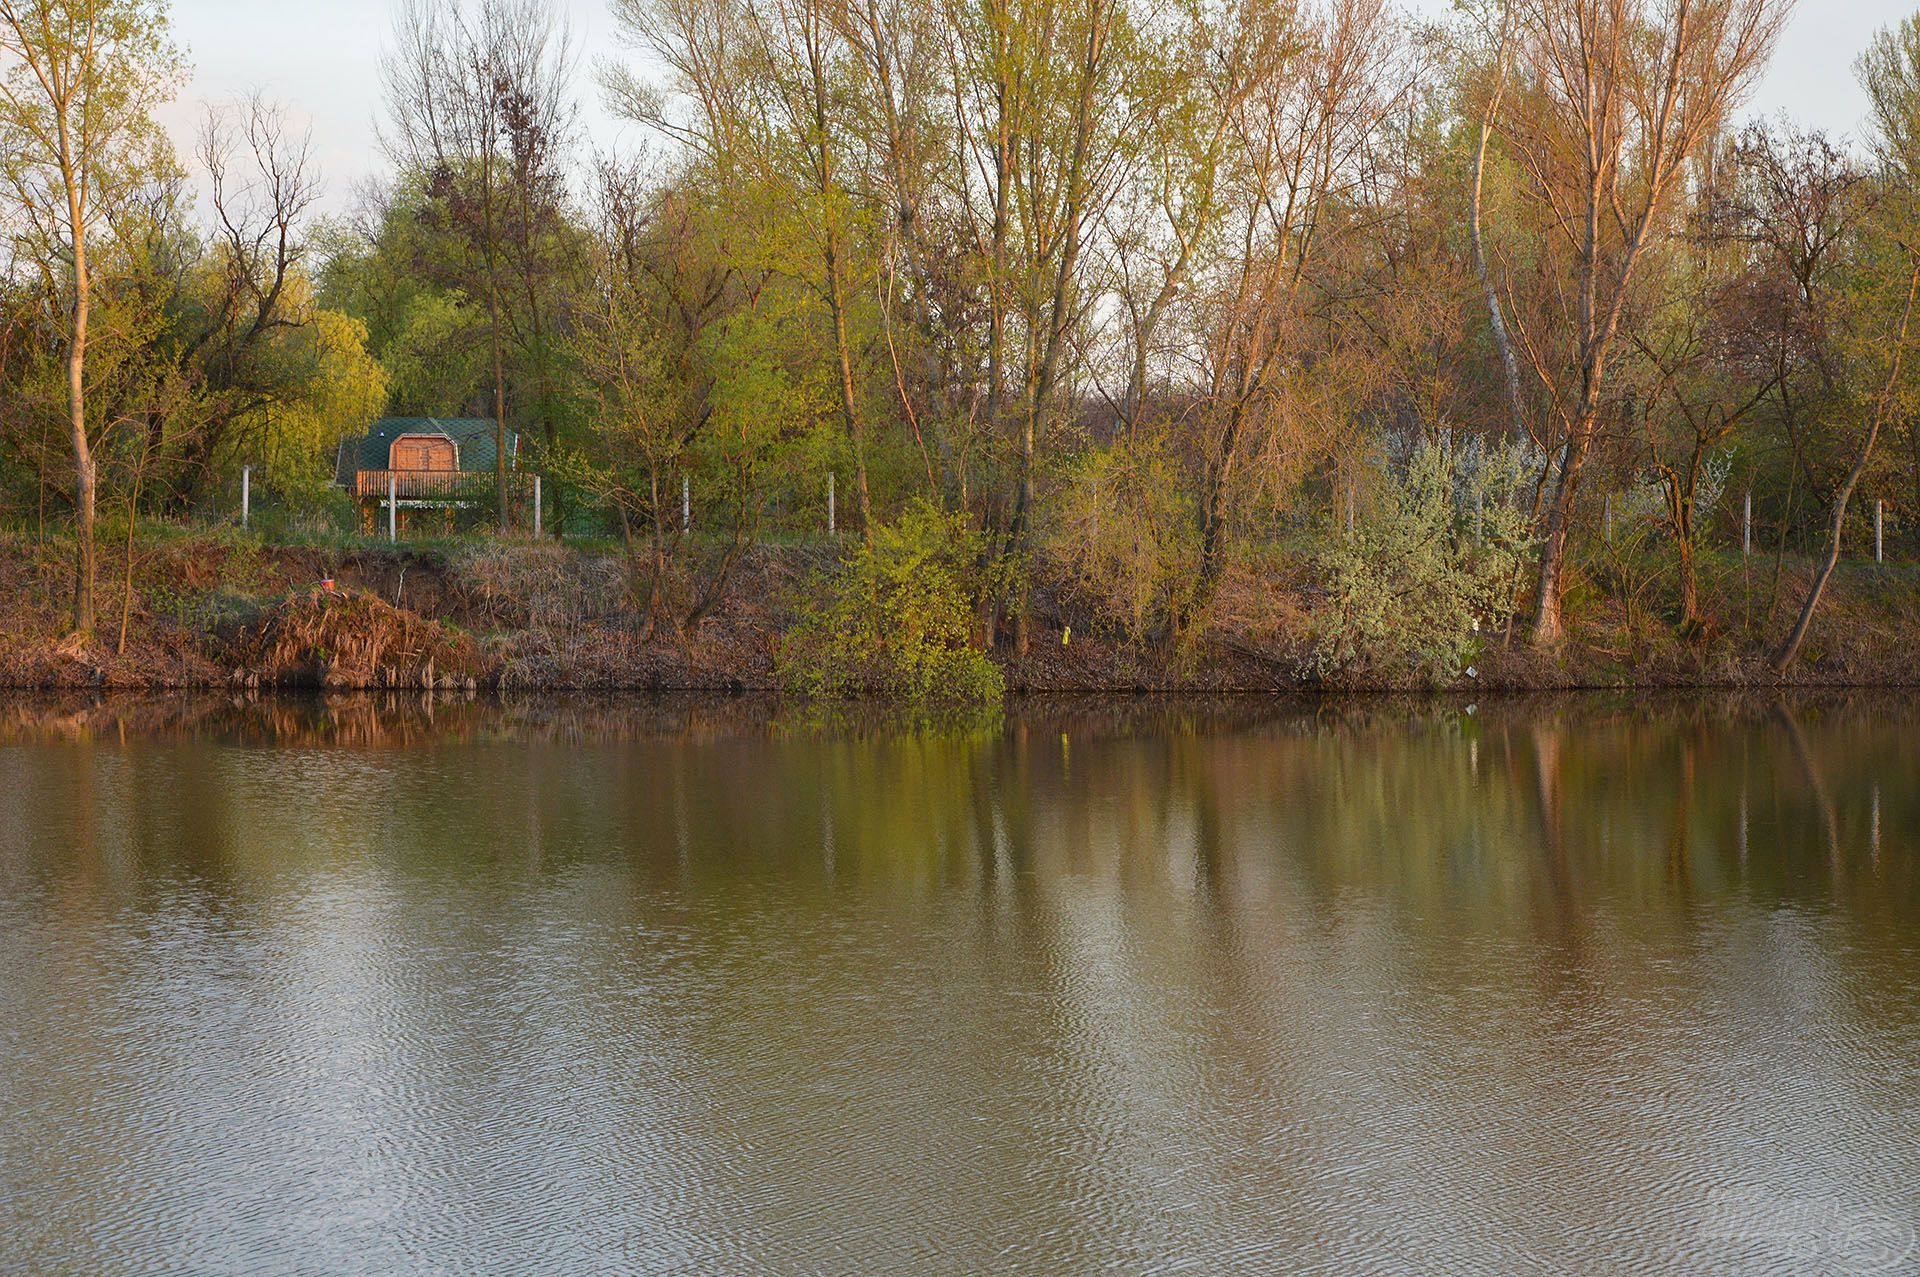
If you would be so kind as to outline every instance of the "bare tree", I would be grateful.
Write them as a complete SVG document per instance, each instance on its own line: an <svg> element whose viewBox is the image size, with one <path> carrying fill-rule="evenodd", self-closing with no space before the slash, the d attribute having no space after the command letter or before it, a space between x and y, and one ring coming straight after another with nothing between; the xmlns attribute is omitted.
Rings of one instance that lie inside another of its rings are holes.
<svg viewBox="0 0 1920 1277"><path fill-rule="evenodd" d="M1262 458L1267 483L1296 478L1324 448L1324 443L1349 417L1352 395L1328 392L1334 384L1365 373L1356 362L1316 358L1333 338L1314 308L1322 294L1314 270L1331 244L1350 231L1377 131L1398 105L1409 83L1390 71L1396 51L1380 0L1339 0L1310 22L1270 6L1258 20L1280 26L1261 39L1266 65L1233 115L1234 147L1227 184L1229 246L1210 272L1201 332L1204 383L1194 413L1199 438L1201 539L1197 607L1204 607L1223 576L1240 470L1253 457Z"/></svg>
<svg viewBox="0 0 1920 1277"><path fill-rule="evenodd" d="M1056 20L1041 24L1033 50L1038 64L1028 69L1046 110L1035 115L1022 141L1023 160L1014 170L1015 211L1029 273L1019 292L1026 332L1024 401L1016 426L1017 482L1009 545L1022 560L1032 558L1036 471L1040 441L1058 415L1071 343L1087 303L1080 271L1093 217L1109 195L1131 147L1123 145L1125 122L1103 108L1106 98L1119 92L1118 76L1126 64L1119 36L1126 19L1118 0L1086 0L1085 6L1062 6ZM1032 629L1026 597L1016 607L1015 651L1024 656ZM1056 29L1061 48L1050 47Z"/></svg>
<svg viewBox="0 0 1920 1277"><path fill-rule="evenodd" d="M709 213L684 188L652 185L631 161L602 161L596 178L594 279L570 342L598 408L598 425L586 454L589 465L581 480L613 507L628 545L629 564L640 563L633 547L635 521L646 536L648 566L644 588L636 582L633 593L643 600L648 634L664 619L682 633L711 611L748 541L751 521L736 519L732 544L700 581L688 570L675 476L684 474L714 420L713 378L704 358L707 340L740 300L736 269L712 250ZM692 597L676 607L672 594L684 580Z"/></svg>
<svg viewBox="0 0 1920 1277"><path fill-rule="evenodd" d="M277 400L284 388L262 357L277 335L304 322L298 282L308 255L308 223L322 190L308 130L294 128L285 107L255 92L234 103L208 105L194 149L207 178L213 225L204 264L216 287L195 325L182 324L173 358L179 379L192 382L198 394L191 398L176 396L167 410L148 413L152 438L147 447L157 467L171 426L178 499L186 500L212 470L216 456L234 441L235 427Z"/></svg>
<svg viewBox="0 0 1920 1277"><path fill-rule="evenodd" d="M1765 64L1793 0L1519 0L1515 50L1522 91L1507 95L1500 126L1524 170L1544 228L1543 251L1558 263L1570 303L1558 320L1568 338L1558 342L1538 325L1519 335L1555 425L1559 444L1546 495L1532 637L1537 644L1556 644L1564 634L1562 599L1569 536L1582 472L1607 415L1613 358L1635 279L1650 247L1668 227L1687 162L1724 123Z"/></svg>
<svg viewBox="0 0 1920 1277"><path fill-rule="evenodd" d="M1897 323L1887 337L1868 336L1862 344L1865 353L1849 362L1838 352L1820 362L1828 386L1845 386L1852 393L1833 396L1841 402L1863 400L1865 388L1852 389L1864 369L1886 368L1875 396L1852 411L1865 421L1848 467L1832 496L1826 549L1792 629L1771 657L1774 669L1784 672L1795 663L1839 558L1849 503L1873 458L1880 437L1898 415L1911 415L1910 389L1902 384L1917 297L1920 293L1920 250L1911 229L1920 218L1920 22L1911 17L1894 28L1880 33L1859 62L1860 75L1873 107L1874 149L1879 163L1870 216L1862 217L1845 247L1853 286L1838 308L1852 312L1855 327L1872 333L1880 316L1891 312L1889 290L1903 277L1906 285ZM1815 249L1830 246L1828 217L1807 215L1809 205L1819 214L1832 199L1822 165L1802 163L1799 167L1779 167L1776 183L1790 197L1774 201L1784 215L1773 235L1784 242L1789 259L1809 258L1807 290L1811 291L1811 267L1824 259ZM1773 158L1768 150L1757 151L1761 162ZM1865 366L1843 372L1847 362Z"/></svg>
<svg viewBox="0 0 1920 1277"><path fill-rule="evenodd" d="M821 0L767 0L742 7L755 56L750 64L759 82L772 90L766 97L770 118L755 123L759 143L743 156L772 181L803 193L809 204L809 222L821 262L816 285L831 322L835 388L842 427L852 454L855 495L863 536L872 540L872 507L867 465L866 417L858 384L851 314L851 218L854 202L848 187L850 160L842 154L850 131L842 86L848 81L852 47L833 17L836 7Z"/></svg>
<svg viewBox="0 0 1920 1277"><path fill-rule="evenodd" d="M1678 563L1681 633L1692 641L1704 637L1696 558L1699 504L1712 453L1746 424L1775 393L1777 369L1766 312L1783 301L1768 274L1744 270L1716 277L1715 245L1703 245L1683 268L1669 272L1647 314L1627 326L1634 351L1647 376L1635 399L1645 464L1661 490Z"/></svg>
<svg viewBox="0 0 1920 1277"><path fill-rule="evenodd" d="M1901 212L1910 222L1920 213L1913 205L1920 192L1920 14L1910 14L1876 35L1856 64L1857 75L1867 92L1871 108L1871 150L1887 186L1907 207ZM1909 416L1906 422L1911 508L1913 516L1920 517L1920 416Z"/></svg>
<svg viewBox="0 0 1920 1277"><path fill-rule="evenodd" d="M1772 618L1801 482L1816 489L1828 487L1812 447L1818 421L1844 419L1848 378L1840 352L1844 320L1839 269L1874 203L1865 170L1847 147L1819 133L1757 125L1744 129L1736 148L1736 184L1708 214L1716 234L1736 237L1752 255L1752 267L1773 301L1755 321L1755 338L1763 335L1770 349L1767 379L1773 388L1775 417L1786 438L1789 468L1774 557L1767 615Z"/></svg>

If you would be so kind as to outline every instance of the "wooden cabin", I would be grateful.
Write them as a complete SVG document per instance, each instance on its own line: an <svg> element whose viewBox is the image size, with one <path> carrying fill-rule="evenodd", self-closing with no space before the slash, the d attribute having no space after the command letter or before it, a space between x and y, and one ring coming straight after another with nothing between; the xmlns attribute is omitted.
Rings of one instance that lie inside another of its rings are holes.
<svg viewBox="0 0 1920 1277"><path fill-rule="evenodd" d="M363 510L363 519L371 529L392 495L399 514L423 508L451 512L468 507L490 507L495 501L495 465L499 441L493 419L396 418L378 420L364 436L341 441L337 457L335 483L352 494ZM518 492L518 436L509 430L505 436L510 492Z"/></svg>

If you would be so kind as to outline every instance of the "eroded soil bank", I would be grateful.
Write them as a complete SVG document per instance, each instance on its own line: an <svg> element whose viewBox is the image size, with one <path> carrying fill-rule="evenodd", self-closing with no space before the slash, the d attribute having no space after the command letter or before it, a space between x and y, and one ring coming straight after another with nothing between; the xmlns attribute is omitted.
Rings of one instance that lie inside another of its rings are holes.
<svg viewBox="0 0 1920 1277"><path fill-rule="evenodd" d="M692 629L647 622L630 565L621 555L529 544L354 548L266 545L230 536L173 537L140 547L129 592L123 563L105 565L99 635L89 644L64 633L67 560L58 547L16 537L0 541L0 589L9 603L0 634L0 686L41 689L270 687L356 689L769 691L777 688L777 647L812 574L832 560L819 546L762 548L747 555L714 608ZM1361 670L1331 680L1315 676L1306 655L1314 600L1295 582L1259 585L1288 595L1285 608L1219 609L1210 627L1174 652L1141 648L1104 633L1054 591L1037 589L1038 622L1025 658L1002 642L995 650L1013 691L1282 692L1424 687L1519 690L1589 687L1768 687L1780 682L1764 662L1767 603L1781 625L1799 582L1791 564L1776 589L1766 580L1723 581L1716 614L1736 619L1685 645L1648 609L1635 618L1604 602L1587 610L1565 648L1548 656L1491 636L1469 675L1418 684ZM1863 567L1840 574L1792 684L1810 686L1920 686L1920 589L1909 571Z"/></svg>

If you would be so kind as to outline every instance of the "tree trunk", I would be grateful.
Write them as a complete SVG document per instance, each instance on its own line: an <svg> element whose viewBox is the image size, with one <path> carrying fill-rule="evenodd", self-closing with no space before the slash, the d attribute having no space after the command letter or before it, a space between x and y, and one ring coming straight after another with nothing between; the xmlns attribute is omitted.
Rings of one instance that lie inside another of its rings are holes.
<svg viewBox="0 0 1920 1277"><path fill-rule="evenodd" d="M1699 636L1702 627L1699 605L1697 575L1692 532L1691 528L1676 538L1678 558L1681 617L1680 631L1688 640Z"/></svg>
<svg viewBox="0 0 1920 1277"><path fill-rule="evenodd" d="M1696 444L1684 474L1671 469L1664 469L1663 479L1668 507L1669 525L1675 540L1680 607L1679 634L1690 643L1705 634L1700 612L1694 516L1698 479L1703 463L1704 445L1696 431Z"/></svg>
<svg viewBox="0 0 1920 1277"><path fill-rule="evenodd" d="M1016 165L1017 152L1014 143L1014 89L1010 81L1010 54L1005 47L1007 15L1004 0L989 0L987 8L993 34L996 110L993 156L993 210L988 257L986 427L991 437L998 432L1005 382L1007 244L1010 227L1010 200Z"/></svg>
<svg viewBox="0 0 1920 1277"><path fill-rule="evenodd" d="M509 529L509 505L507 460L504 355L500 329L500 306L497 286L490 286L491 351L494 377L494 406L496 426L496 459L495 470L498 531L504 535Z"/></svg>
<svg viewBox="0 0 1920 1277"><path fill-rule="evenodd" d="M1030 605L1032 532L1031 525L1034 488L1035 444L1036 428L1035 413L1030 410L1023 421L1020 451L1020 464L1015 519L1015 547L1023 562L1020 574L1020 592L1015 620L1015 654L1024 658L1029 650L1031 631Z"/></svg>
<svg viewBox="0 0 1920 1277"><path fill-rule="evenodd" d="M1102 0L1094 0L1087 15L1088 29L1081 53L1071 147L1060 213L1062 240L1049 306L1049 326L1032 379L1021 432L1019 488L1015 519L1015 549L1030 565L1033 557L1032 531L1037 432L1052 410L1060 379L1060 368L1068 333L1073 321L1074 289L1089 201L1087 170L1092 142L1094 108L1112 17L1111 7ZM1025 571L1016 621L1016 653L1024 657L1029 646L1031 622Z"/></svg>
<svg viewBox="0 0 1920 1277"><path fill-rule="evenodd" d="M125 566L116 651L116 655L124 656L128 639L135 564L135 535L142 484L151 448L143 453L136 471L128 506L128 525L125 543Z"/></svg>
<svg viewBox="0 0 1920 1277"><path fill-rule="evenodd" d="M90 317L90 280L85 229L86 217L80 189L81 178L72 158L64 110L59 124L63 174L67 187L74 274L74 301L68 361L69 426L75 466L76 546L73 617L73 631L91 640L96 626L95 586L97 573L95 537L96 509L96 467L89 442L85 415L84 376Z"/></svg>
<svg viewBox="0 0 1920 1277"><path fill-rule="evenodd" d="M1491 328L1503 369L1513 436L1516 440L1527 435L1519 366L1485 253L1482 229L1484 170L1495 120L1506 84L1508 43L1511 17L1510 9L1503 14L1500 42L1498 78L1482 120L1475 152L1470 203L1470 238L1477 274L1489 312Z"/></svg>
<svg viewBox="0 0 1920 1277"><path fill-rule="evenodd" d="M1563 458L1554 481L1547 507L1547 527L1539 557L1536 606L1531 636L1534 645L1552 647L1564 639L1565 631L1562 598L1566 554L1571 530L1572 511L1586 452L1570 438L1563 448Z"/></svg>
<svg viewBox="0 0 1920 1277"><path fill-rule="evenodd" d="M1834 500L1827 553L1815 576L1792 630L1773 656L1771 663L1776 672L1784 673L1795 663L1827 585L1840 557L1847 508L1870 448L1871 443L1862 452Z"/></svg>
<svg viewBox="0 0 1920 1277"><path fill-rule="evenodd" d="M806 38L811 86L811 110L815 139L817 192L820 197L824 264L834 337L841 415L853 456L856 499L865 543L872 545L873 532L864 435L854 376L838 217L834 202L834 175L827 106L827 89L817 16L809 12Z"/></svg>
<svg viewBox="0 0 1920 1277"><path fill-rule="evenodd" d="M1227 540L1226 529L1227 495L1233 469L1246 399L1244 393L1230 410L1218 454L1204 461L1200 516L1201 546L1197 583L1188 620L1203 613L1211 604L1224 574Z"/></svg>
<svg viewBox="0 0 1920 1277"><path fill-rule="evenodd" d="M650 472L651 512L651 530L653 569L648 604L647 637L651 637L658 625L658 618L670 612L666 595L669 567L668 542L668 522L661 503L659 469L655 465Z"/></svg>
<svg viewBox="0 0 1920 1277"><path fill-rule="evenodd" d="M856 502L862 526L862 538L870 545L874 539L863 423L858 409L845 297L836 243L837 233L829 229L825 262L829 277L829 293L835 339L839 390L843 423L853 455Z"/></svg>
<svg viewBox="0 0 1920 1277"><path fill-rule="evenodd" d="M1628 254L1628 266L1612 290L1607 318L1602 322L1600 311L1599 263L1602 211L1605 202L1606 166L1590 153L1582 246L1578 322L1581 377L1581 395L1578 414L1566 422L1566 436L1547 511L1548 523L1540 554L1535 618L1531 638L1535 646L1556 647L1565 637L1563 599L1565 563L1580 473L1598 421L1608 346L1622 309L1633 253Z"/></svg>
<svg viewBox="0 0 1920 1277"><path fill-rule="evenodd" d="M1797 445L1790 453L1789 477L1772 566L1765 625L1770 627L1777 610L1785 554L1792 525L1799 472L1799 455ZM1791 432L1792 426L1790 419L1787 426Z"/></svg>
<svg viewBox="0 0 1920 1277"><path fill-rule="evenodd" d="M68 370L70 405L70 428L76 475L75 499L77 520L73 620L74 631L90 640L96 625L95 585L96 581L96 468L87 436L84 400L84 363L89 309L83 284L76 307Z"/></svg>
<svg viewBox="0 0 1920 1277"><path fill-rule="evenodd" d="M497 531L504 536L510 529L510 520L506 440L507 434L503 323L503 292L500 282L500 233L496 218L494 121L489 114L480 151L482 261L487 279L490 344L493 378L496 452L495 470Z"/></svg>

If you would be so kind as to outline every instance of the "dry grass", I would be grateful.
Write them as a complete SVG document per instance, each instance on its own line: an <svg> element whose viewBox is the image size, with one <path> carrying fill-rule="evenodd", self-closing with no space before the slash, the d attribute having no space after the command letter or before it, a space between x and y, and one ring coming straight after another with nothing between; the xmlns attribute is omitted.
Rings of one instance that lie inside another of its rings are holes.
<svg viewBox="0 0 1920 1277"><path fill-rule="evenodd" d="M488 673L480 646L464 633L360 591L312 589L292 593L257 624L244 628L233 645L232 654L249 683L343 688L472 688Z"/></svg>
<svg viewBox="0 0 1920 1277"><path fill-rule="evenodd" d="M452 586L465 610L474 616L511 628L555 628L604 621L630 609L628 569L618 556L575 552L558 545L481 544L453 556L448 566Z"/></svg>

